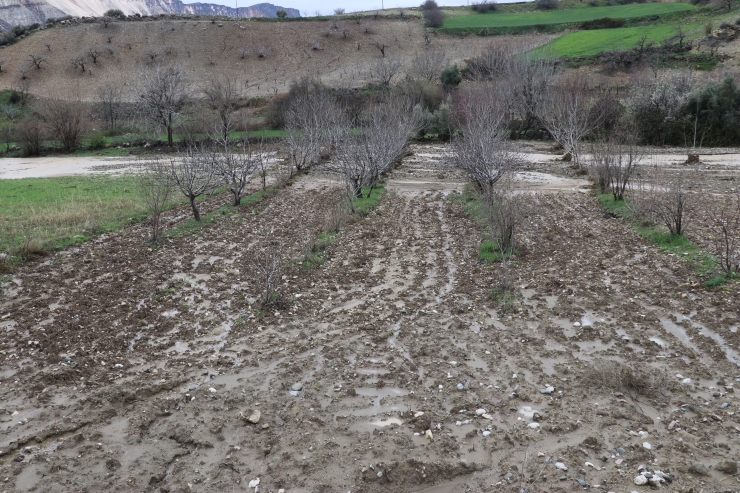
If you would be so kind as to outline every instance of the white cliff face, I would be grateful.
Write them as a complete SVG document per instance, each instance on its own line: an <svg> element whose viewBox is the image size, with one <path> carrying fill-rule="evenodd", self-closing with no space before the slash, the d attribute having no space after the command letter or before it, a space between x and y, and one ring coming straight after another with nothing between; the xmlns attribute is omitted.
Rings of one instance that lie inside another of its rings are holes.
<svg viewBox="0 0 740 493"><path fill-rule="evenodd" d="M0 27L7 28L14 25L23 24L41 23L50 17L60 17L66 15L77 17L97 17L101 16L110 9L119 9L127 15L138 14L145 15L168 14L185 14L216 15L250 17L275 17L277 11L280 7L267 3L236 9L222 5L203 3L184 4L181 0L0 0ZM299 10L286 8L289 17L300 17Z"/></svg>

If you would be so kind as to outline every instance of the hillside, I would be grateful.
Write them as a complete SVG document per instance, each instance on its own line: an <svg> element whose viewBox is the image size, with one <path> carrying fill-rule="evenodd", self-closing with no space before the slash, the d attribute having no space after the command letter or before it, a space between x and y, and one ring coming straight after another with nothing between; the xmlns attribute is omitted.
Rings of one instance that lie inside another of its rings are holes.
<svg viewBox="0 0 740 493"><path fill-rule="evenodd" d="M282 8L287 11L288 17L300 17L300 12L296 9L280 7L269 3L262 3L246 7L234 8L216 4L206 3L194 3L186 4L179 0L34 0L30 2L19 0L0 0L0 27L5 29L17 25L26 25L34 23L43 23L50 18L69 15L77 17L100 17L110 9L117 9L128 15L138 14L143 15L174 14L219 15L231 17L275 17L278 10Z"/></svg>
<svg viewBox="0 0 740 493"><path fill-rule="evenodd" d="M215 72L240 80L246 97L265 96L285 91L292 80L302 75L317 74L329 85L357 87L366 83L371 65L383 59L376 43L386 44L386 57L400 61L406 68L416 54L424 50L442 50L453 64L475 55L492 42L492 38L436 35L426 45L422 26L416 21L368 18L362 25L346 20L347 38L331 28L329 21L301 21L281 22L154 20L115 23L106 28L100 23L80 23L44 29L0 50L2 65L0 89L15 89L24 75L30 83L31 94L54 95L93 100L98 88L106 83L119 82L130 88L139 71L147 68L152 53L156 60L184 64L196 84L210 79ZM70 59L92 47L104 53L95 64L89 62L84 73L73 68ZM44 57L41 69L29 68L29 57L33 54ZM535 43L547 43L553 36L541 35L534 38ZM266 56L261 59L256 52L265 48ZM243 47L248 51L243 58L240 51ZM496 43L506 38L497 36Z"/></svg>

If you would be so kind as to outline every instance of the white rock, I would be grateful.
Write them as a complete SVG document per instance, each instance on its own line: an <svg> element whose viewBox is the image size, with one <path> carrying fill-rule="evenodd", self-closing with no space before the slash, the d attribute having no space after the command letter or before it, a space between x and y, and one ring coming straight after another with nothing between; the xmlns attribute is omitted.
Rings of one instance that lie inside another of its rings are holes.
<svg viewBox="0 0 740 493"><path fill-rule="evenodd" d="M532 429L536 429L540 427L540 424L536 422L535 422L528 424L528 427Z"/></svg>
<svg viewBox="0 0 740 493"><path fill-rule="evenodd" d="M419 417L424 415L424 412L418 411L420 412L416 412L414 415L415 418Z"/></svg>
<svg viewBox="0 0 740 493"><path fill-rule="evenodd" d="M680 382L684 384L689 384L691 383L691 379L689 378L685 378Z"/></svg>
<svg viewBox="0 0 740 493"><path fill-rule="evenodd" d="M488 414L483 414L482 416L484 419L493 420L493 416L492 416Z"/></svg>
<svg viewBox="0 0 740 493"><path fill-rule="evenodd" d="M556 462L555 465L556 468L563 471L568 471L568 469L564 464L560 462Z"/></svg>
<svg viewBox="0 0 740 493"><path fill-rule="evenodd" d="M476 410L476 415L480 416L486 414L487 411L485 409L481 408L480 408Z"/></svg>
<svg viewBox="0 0 740 493"><path fill-rule="evenodd" d="M210 391L208 392L215 393L218 391L214 388L212 387L208 389Z"/></svg>
<svg viewBox="0 0 740 493"><path fill-rule="evenodd" d="M246 418L246 420L250 423L255 424L259 423L261 417L261 413L259 410L255 410L251 415Z"/></svg>
<svg viewBox="0 0 740 493"><path fill-rule="evenodd" d="M580 322L576 322L572 325L575 327L580 327L581 325L581 323Z"/></svg>
<svg viewBox="0 0 740 493"><path fill-rule="evenodd" d="M255 479L250 481L248 485L248 487L253 488L257 488L257 487L260 483L260 479L258 478Z"/></svg>
<svg viewBox="0 0 740 493"><path fill-rule="evenodd" d="M433 435L431 430L429 429L428 428L425 432L425 437L431 440L433 439Z"/></svg>
<svg viewBox="0 0 740 493"><path fill-rule="evenodd" d="M489 436L491 433L491 431L487 430L486 430L482 432L482 435L485 437Z"/></svg>
<svg viewBox="0 0 740 493"><path fill-rule="evenodd" d="M634 478L634 483L639 486L640 485L644 485L648 483L648 479L644 476L643 475L639 475Z"/></svg>
<svg viewBox="0 0 740 493"><path fill-rule="evenodd" d="M649 450L653 449L652 448L651 444L648 442L643 442L642 446L646 449Z"/></svg>

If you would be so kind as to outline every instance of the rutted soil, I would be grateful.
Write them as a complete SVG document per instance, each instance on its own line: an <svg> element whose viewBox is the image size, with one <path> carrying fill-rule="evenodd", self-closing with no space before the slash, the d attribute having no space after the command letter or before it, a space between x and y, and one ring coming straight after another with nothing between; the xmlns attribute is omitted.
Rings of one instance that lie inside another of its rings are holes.
<svg viewBox="0 0 740 493"><path fill-rule="evenodd" d="M342 193L338 186L308 176L257 204L225 217L198 235L173 239L151 252L143 244L144 229L131 228L25 267L5 283L5 300L0 307L0 403L0 481L5 491L255 491L247 485L259 477L259 491L318 492L576 491L581 480L597 491L647 490L632 483L641 464L674 475L670 491L737 491L738 481L715 468L721 460L737 460L739 420L733 385L740 374L737 285L718 292L702 289L688 264L639 238L624 221L606 215L565 163L532 164L518 179L528 203L521 248L511 274L522 295L507 313L490 295L499 277L499 267L478 263L479 229L451 192L462 189L465 180L442 168L440 147L416 148L388 182L389 192L370 216L347 225L326 250L326 262L310 270L296 265L287 271L281 289L296 300L289 308L257 311L257 286L250 272L249 257L263 241L280 239L290 258L298 258L301 236L320 227L325 209ZM662 376L649 391L618 390L594 382L595 370L612 361L654 369ZM707 467L706 476L688 472L696 461ZM172 222L185 220L187 209L172 212Z"/></svg>

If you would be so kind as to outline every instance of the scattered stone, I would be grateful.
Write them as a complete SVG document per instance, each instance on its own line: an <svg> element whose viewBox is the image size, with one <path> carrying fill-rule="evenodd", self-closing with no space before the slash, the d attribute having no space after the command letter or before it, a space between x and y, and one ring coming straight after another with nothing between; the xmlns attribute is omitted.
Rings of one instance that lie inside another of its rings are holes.
<svg viewBox="0 0 740 493"><path fill-rule="evenodd" d="M634 484L640 486L640 485L644 485L648 483L648 480L644 475L640 474L634 478Z"/></svg>
<svg viewBox="0 0 740 493"><path fill-rule="evenodd" d="M678 422L679 421L674 420L673 421L672 420L668 426L668 429L671 430L675 428L677 426Z"/></svg>
<svg viewBox="0 0 740 493"><path fill-rule="evenodd" d="M291 390L288 393L292 396L296 396L296 398L299 394L299 392L297 391Z"/></svg>
<svg viewBox="0 0 740 493"><path fill-rule="evenodd" d="M694 462L696 463L692 463L689 467L687 471L693 474L701 476L705 476L708 475L708 471L706 467L701 463L699 462Z"/></svg>
<svg viewBox="0 0 740 493"><path fill-rule="evenodd" d="M618 448L617 448L616 452L621 455L626 453L626 450L624 448L620 447Z"/></svg>
<svg viewBox="0 0 740 493"><path fill-rule="evenodd" d="M492 420L494 419L493 416L492 416L488 414L484 414L480 416L485 419Z"/></svg>
<svg viewBox="0 0 740 493"><path fill-rule="evenodd" d="M255 424L259 423L261 416L261 412L258 410L256 410L246 418L246 421L250 423Z"/></svg>
<svg viewBox="0 0 740 493"><path fill-rule="evenodd" d="M575 478L576 482L578 482L580 486L585 487L589 486L587 485L589 484L585 481L581 479Z"/></svg>
<svg viewBox="0 0 740 493"><path fill-rule="evenodd" d="M457 389L461 391L464 390L464 385L462 383L458 383L457 385Z"/></svg>
<svg viewBox="0 0 740 493"><path fill-rule="evenodd" d="M540 393L545 395L549 395L553 393L555 389L551 386L547 386L546 388L542 389L539 390Z"/></svg>
<svg viewBox="0 0 740 493"><path fill-rule="evenodd" d="M652 448L651 444L648 442L643 442L642 446L644 446L642 447L648 450L651 450Z"/></svg>
<svg viewBox="0 0 740 493"><path fill-rule="evenodd" d="M581 325L581 323L579 322L574 322L573 326L576 327L580 327Z"/></svg>
<svg viewBox="0 0 740 493"><path fill-rule="evenodd" d="M209 390L209 392L214 393L218 392L216 391L218 390L212 387L211 386L208 390Z"/></svg>
<svg viewBox="0 0 740 493"><path fill-rule="evenodd" d="M486 414L486 410L481 408L480 408L476 410L476 415L482 416L482 415Z"/></svg>
<svg viewBox="0 0 740 493"><path fill-rule="evenodd" d="M528 424L528 427L532 429L535 429L540 428L540 424L536 422L535 422Z"/></svg>
<svg viewBox="0 0 740 493"><path fill-rule="evenodd" d="M298 392L302 390L303 388L303 384L300 382L296 382L298 383L294 383L291 388L292 390Z"/></svg>
<svg viewBox="0 0 740 493"><path fill-rule="evenodd" d="M728 460L721 460L715 467L715 469L726 474L733 475L737 474L738 470L738 466L736 461Z"/></svg>
<svg viewBox="0 0 740 493"><path fill-rule="evenodd" d="M260 483L260 479L258 478L255 479L250 481L248 485L248 487L256 489Z"/></svg>
<svg viewBox="0 0 740 493"><path fill-rule="evenodd" d="M568 468L561 462L556 462L555 465L556 468L563 471L568 471Z"/></svg>
<svg viewBox="0 0 740 493"><path fill-rule="evenodd" d="M486 430L485 429L482 433L483 436L486 437L490 436L491 432L492 431Z"/></svg>
<svg viewBox="0 0 740 493"><path fill-rule="evenodd" d="M729 403L725 402L721 404L720 408L722 409L726 409L729 405Z"/></svg>
<svg viewBox="0 0 740 493"><path fill-rule="evenodd" d="M429 429L428 428L425 432L425 437L431 440L433 439L433 435L431 430Z"/></svg>
<svg viewBox="0 0 740 493"><path fill-rule="evenodd" d="M420 411L414 414L414 418L417 418L424 415L424 412Z"/></svg>

